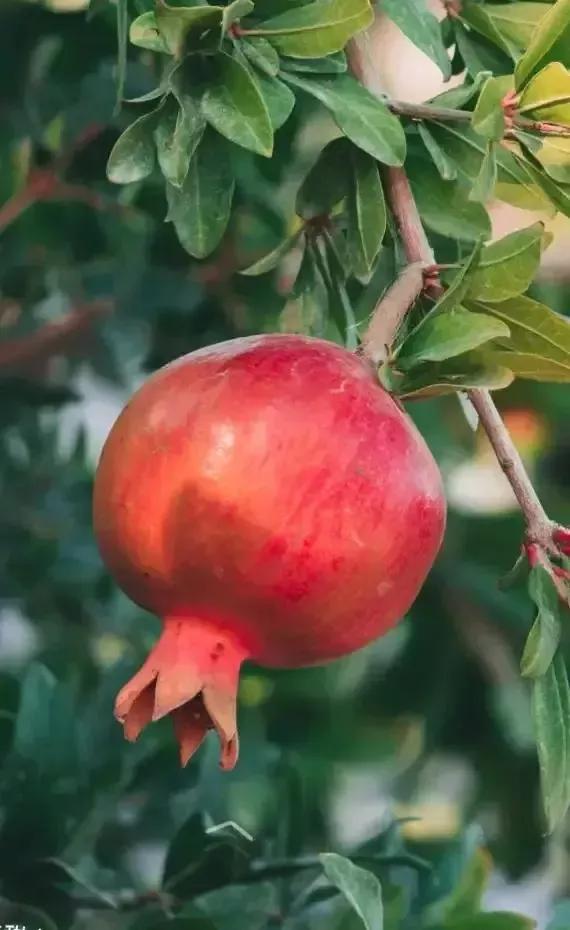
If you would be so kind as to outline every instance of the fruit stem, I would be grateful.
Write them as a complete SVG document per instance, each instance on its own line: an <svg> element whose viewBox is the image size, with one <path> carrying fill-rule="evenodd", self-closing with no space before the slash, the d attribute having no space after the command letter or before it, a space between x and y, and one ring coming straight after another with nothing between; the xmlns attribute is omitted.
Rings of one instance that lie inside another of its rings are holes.
<svg viewBox="0 0 570 930"><path fill-rule="evenodd" d="M423 288L436 298L444 291L434 270L435 264L434 255L424 229L405 169L400 167L383 167L383 180L388 202L397 224L408 265L404 275L400 277L378 304L363 338L364 351L375 364L384 358L408 311L420 293L418 269L423 272ZM538 545L546 557L560 552L553 535L556 531L560 537L560 529L547 515L530 479L519 453L489 392L480 388L467 393L477 412L480 423L487 435L501 467L513 490L526 523L525 542ZM351 41L348 48L349 65L354 76L370 91L381 98L375 61L368 47L369 35L364 33Z"/></svg>

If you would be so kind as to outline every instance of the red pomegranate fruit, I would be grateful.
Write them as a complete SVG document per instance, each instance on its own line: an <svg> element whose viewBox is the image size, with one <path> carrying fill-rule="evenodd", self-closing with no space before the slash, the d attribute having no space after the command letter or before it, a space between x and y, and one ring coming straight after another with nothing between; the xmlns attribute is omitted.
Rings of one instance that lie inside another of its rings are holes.
<svg viewBox="0 0 570 930"><path fill-rule="evenodd" d="M329 342L295 335L265 335L226 342L188 355L158 371L136 392L116 422L105 445L96 476L94 502L95 531L105 563L132 600L163 618L163 633L140 670L119 692L115 711L128 740L135 740L146 724L171 713L183 765L189 760L211 727L220 735L222 768L233 768L238 754L236 703L240 665L246 658L271 667L297 667L326 662L356 650L388 630L411 606L438 552L444 531L445 505L440 475L431 453L410 419L378 384L372 367L363 359Z"/></svg>

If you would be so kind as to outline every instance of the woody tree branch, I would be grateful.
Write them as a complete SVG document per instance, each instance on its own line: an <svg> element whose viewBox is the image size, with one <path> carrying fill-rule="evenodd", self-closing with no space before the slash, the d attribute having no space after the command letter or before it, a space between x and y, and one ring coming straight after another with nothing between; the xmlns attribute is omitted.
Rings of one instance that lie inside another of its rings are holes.
<svg viewBox="0 0 570 930"><path fill-rule="evenodd" d="M412 286L402 287L402 276L382 299L374 312L370 325L363 338L364 351L376 362L385 356L385 346L391 344L408 311L423 288L417 269L423 269L423 285L428 284L435 297L442 293L442 286L433 274L434 255L426 235L405 169L397 167L385 167L382 172L387 199L397 224L409 269L408 283ZM546 561L549 554L559 552L560 529L547 515L540 501L516 447L489 392L477 388L467 393L478 414L480 423L487 435L501 467L513 490L525 520L525 547L527 552L539 553L539 558ZM364 34L351 41L348 51L351 69L356 78L372 92L379 96L378 81L368 33Z"/></svg>

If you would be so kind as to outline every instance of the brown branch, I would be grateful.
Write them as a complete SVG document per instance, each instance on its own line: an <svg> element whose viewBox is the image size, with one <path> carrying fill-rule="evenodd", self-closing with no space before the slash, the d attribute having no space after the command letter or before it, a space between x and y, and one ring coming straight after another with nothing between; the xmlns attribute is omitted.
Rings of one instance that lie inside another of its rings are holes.
<svg viewBox="0 0 570 930"><path fill-rule="evenodd" d="M388 356L390 346L408 310L424 290L424 267L422 262L415 262L406 266L394 283L384 295L373 313L369 324L362 338L362 352L376 365L385 360Z"/></svg>
<svg viewBox="0 0 570 930"><path fill-rule="evenodd" d="M526 543L536 543L549 553L557 551L553 537L556 526L548 517L538 497L515 445L488 391L478 389L467 393L478 414L480 423L487 435L503 470L513 489L526 523ZM405 170L401 168L385 168L383 174L387 199L396 220L408 263L419 263L424 269L434 267L434 257L421 220ZM387 333L387 327L377 323L376 316L384 313L384 302L380 301L364 340L368 346L373 358L384 351L384 344L392 341L410 305L405 303L410 296L402 291L400 295L402 302L398 313L390 310L391 319L396 321L397 328ZM373 59L366 48L366 34L353 40L349 46L349 60L352 71L366 87L377 94L377 78ZM382 335L382 345L375 345L371 335L379 329ZM440 283L432 283L432 291L442 293Z"/></svg>
<svg viewBox="0 0 570 930"><path fill-rule="evenodd" d="M89 334L94 323L110 313L112 308L109 302L101 300L93 302L73 310L56 321L44 325L29 335L0 342L0 370L1 374L34 373L54 356L66 354L76 348L77 344Z"/></svg>

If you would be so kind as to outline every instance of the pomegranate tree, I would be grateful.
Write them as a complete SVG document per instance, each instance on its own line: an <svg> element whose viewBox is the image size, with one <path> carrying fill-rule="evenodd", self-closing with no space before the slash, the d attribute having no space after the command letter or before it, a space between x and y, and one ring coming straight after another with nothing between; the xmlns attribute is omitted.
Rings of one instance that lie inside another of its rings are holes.
<svg viewBox="0 0 570 930"><path fill-rule="evenodd" d="M326 662L356 650L387 631L411 606L440 547L445 521L445 505L439 471L427 446L408 416L379 385L368 362L331 343L294 335L267 335L230 341L187 355L154 374L132 398L115 424L104 448L95 484L95 528L102 554L114 577L133 600L163 618L163 633L142 667L117 695L116 712L128 740L136 739L146 723L171 714L184 765L212 727L220 735L222 768L233 768L238 752L236 701L240 666L247 658L270 667L297 667Z"/></svg>

